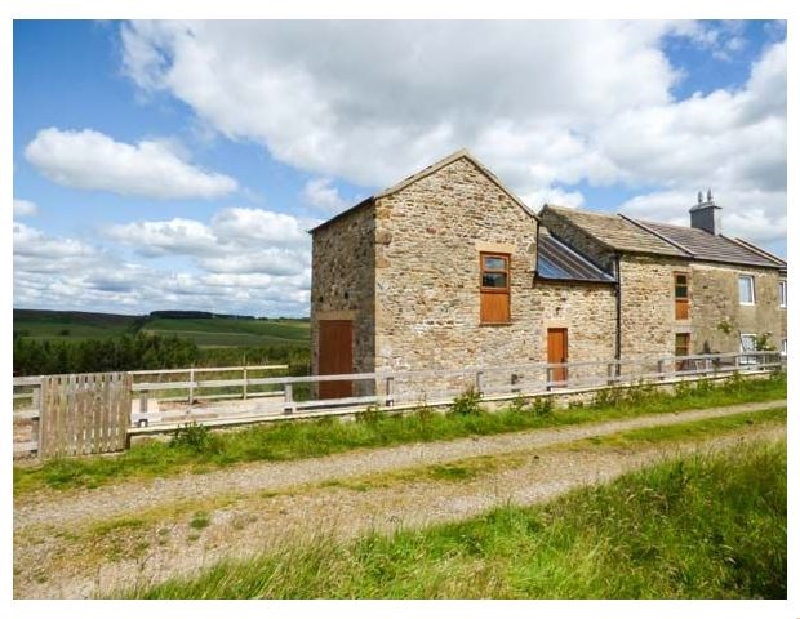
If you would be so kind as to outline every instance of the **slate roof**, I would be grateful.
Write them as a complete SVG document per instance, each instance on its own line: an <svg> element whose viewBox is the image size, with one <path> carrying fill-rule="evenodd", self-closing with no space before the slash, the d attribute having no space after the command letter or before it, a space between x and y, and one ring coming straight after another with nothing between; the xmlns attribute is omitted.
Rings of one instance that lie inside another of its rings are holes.
<svg viewBox="0 0 800 619"><path fill-rule="evenodd" d="M566 219L573 225L581 229L611 249L620 251L637 252L684 257L691 257L673 245L642 229L634 223L614 214L606 214L550 205L543 207L550 210Z"/></svg>
<svg viewBox="0 0 800 619"><path fill-rule="evenodd" d="M593 264L551 236L544 227L540 224L537 255L537 277L547 280L594 282L614 283L613 277L601 270Z"/></svg>
<svg viewBox="0 0 800 619"><path fill-rule="evenodd" d="M715 235L696 228L660 223L634 220L665 238L686 248L692 255L693 259L754 266L777 267L776 262L722 235Z"/></svg>
<svg viewBox="0 0 800 619"><path fill-rule="evenodd" d="M786 271L786 262L740 239L734 240L722 235L714 235L696 228L635 219L619 214L607 214L548 205L544 209L551 210L611 249L622 252L643 253L678 257L695 260L741 265L777 268L782 271Z"/></svg>

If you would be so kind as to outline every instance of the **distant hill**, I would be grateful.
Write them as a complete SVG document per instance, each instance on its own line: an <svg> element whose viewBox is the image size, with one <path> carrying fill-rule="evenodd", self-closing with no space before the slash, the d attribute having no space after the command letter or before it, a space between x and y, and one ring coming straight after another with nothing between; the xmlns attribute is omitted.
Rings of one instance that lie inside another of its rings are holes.
<svg viewBox="0 0 800 619"><path fill-rule="evenodd" d="M308 346L310 334L310 322L308 318L296 319L280 318L276 319L256 318L252 316L220 315L209 312L170 310L152 312L148 315L139 316L102 313L27 309L14 309L14 336L41 339L102 339L140 332L169 336L173 335L191 340L199 347L241 347L295 345Z"/></svg>

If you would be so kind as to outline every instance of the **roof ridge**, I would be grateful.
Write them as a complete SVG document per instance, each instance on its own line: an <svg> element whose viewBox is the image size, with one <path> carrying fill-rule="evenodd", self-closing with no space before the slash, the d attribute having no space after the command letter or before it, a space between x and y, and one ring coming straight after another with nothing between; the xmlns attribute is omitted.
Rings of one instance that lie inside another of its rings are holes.
<svg viewBox="0 0 800 619"><path fill-rule="evenodd" d="M518 197L503 184L496 175L483 164L466 148L462 148L433 163L378 193L374 194L372 198L379 198L388 196L405 188L419 180L436 172L446 166L462 158L466 158L505 193L528 214L538 221L537 215Z"/></svg>
<svg viewBox="0 0 800 619"><path fill-rule="evenodd" d="M779 265L787 265L787 261L745 240L738 237L734 238L720 234L719 236L765 258L774 262Z"/></svg>
<svg viewBox="0 0 800 619"><path fill-rule="evenodd" d="M663 235L652 229L645 222L631 218L621 213L618 215L625 220L630 222L663 241L671 245L684 252L690 256L695 257L696 254L681 244L668 238L667 236Z"/></svg>

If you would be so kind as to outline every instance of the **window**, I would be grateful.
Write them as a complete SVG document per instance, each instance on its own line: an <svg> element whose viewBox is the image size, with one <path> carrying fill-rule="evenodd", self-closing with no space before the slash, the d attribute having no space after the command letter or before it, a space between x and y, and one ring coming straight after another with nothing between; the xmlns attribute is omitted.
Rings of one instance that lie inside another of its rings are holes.
<svg viewBox="0 0 800 619"><path fill-rule="evenodd" d="M783 338L781 342L781 355L785 357L787 354L787 339Z"/></svg>
<svg viewBox="0 0 800 619"><path fill-rule="evenodd" d="M740 353L752 352L756 351L756 334L740 334ZM758 358L755 356L742 356L740 359L740 363L746 365L753 365L758 363Z"/></svg>
<svg viewBox="0 0 800 619"><path fill-rule="evenodd" d="M739 297L740 304L747 305L755 305L754 286L754 276L750 275L740 275L738 279Z"/></svg>
<svg viewBox="0 0 800 619"><path fill-rule="evenodd" d="M690 333L677 333L675 336L675 357L688 356L690 351ZM688 361L678 361L676 364L676 371L689 370Z"/></svg>
<svg viewBox="0 0 800 619"><path fill-rule="evenodd" d="M689 315L688 275L684 273L675 273L674 277L675 281L675 319L680 320L688 320Z"/></svg>
<svg viewBox="0 0 800 619"><path fill-rule="evenodd" d="M487 253L480 253L481 267L480 296L481 294L480 319L482 324L501 324L510 322L510 258L509 254Z"/></svg>
<svg viewBox="0 0 800 619"><path fill-rule="evenodd" d="M783 281L779 281L779 292L780 308L786 308L787 302L787 283L784 279Z"/></svg>

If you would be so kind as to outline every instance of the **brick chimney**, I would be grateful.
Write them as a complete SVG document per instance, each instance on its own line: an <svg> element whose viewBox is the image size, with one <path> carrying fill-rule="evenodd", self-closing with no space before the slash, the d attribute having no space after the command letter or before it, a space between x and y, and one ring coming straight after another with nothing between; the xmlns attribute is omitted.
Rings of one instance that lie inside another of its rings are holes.
<svg viewBox="0 0 800 619"><path fill-rule="evenodd" d="M722 230L721 219L721 207L716 205L710 189L707 192L705 201L703 201L703 191L698 192L698 203L689 209L690 216L690 227L700 229L715 235L721 234Z"/></svg>

